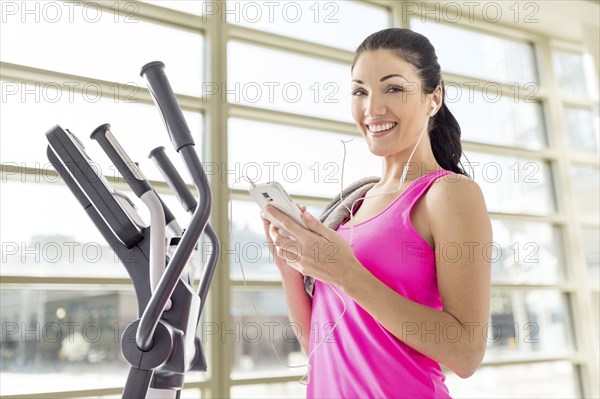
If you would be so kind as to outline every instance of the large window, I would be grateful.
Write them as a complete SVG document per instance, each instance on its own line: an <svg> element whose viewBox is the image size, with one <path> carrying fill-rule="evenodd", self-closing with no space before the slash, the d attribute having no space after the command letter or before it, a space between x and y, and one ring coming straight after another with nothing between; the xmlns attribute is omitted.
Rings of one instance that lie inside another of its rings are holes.
<svg viewBox="0 0 600 399"><path fill-rule="evenodd" d="M190 220L147 155L153 148L163 145L191 188L191 181L168 139L163 123L138 71L147 61L163 61L213 188L212 225L221 240L222 255L198 332L207 356L209 373L188 373L182 397L233 398L304 397L307 389L301 382L308 361L287 318L285 301L277 270L270 260L257 205L249 198L247 177L258 182L281 181L296 201L318 215L341 188L362 177L380 175L381 161L369 153L353 122L350 107L350 67L355 49L368 34L390 26L408 27L427 36L436 49L446 85L446 103L461 125L465 169L483 190L493 227L492 290L486 356L478 372L464 381L444 368L452 397L576 397L597 395L599 302L600 294L599 132L597 74L582 44L530 33L530 29L502 27L482 17L450 19L446 8L403 1L133 1L113 2L4 2L0 38L1 146L0 232L2 249L0 308L0 395L104 398L119 397L128 370L119 348L120 333L136 316L136 300L126 271L47 161L45 132L57 123L78 135L103 175L135 201L143 220L150 220L144 206L135 198L89 134L100 124L111 123L113 132L183 225Z"/></svg>

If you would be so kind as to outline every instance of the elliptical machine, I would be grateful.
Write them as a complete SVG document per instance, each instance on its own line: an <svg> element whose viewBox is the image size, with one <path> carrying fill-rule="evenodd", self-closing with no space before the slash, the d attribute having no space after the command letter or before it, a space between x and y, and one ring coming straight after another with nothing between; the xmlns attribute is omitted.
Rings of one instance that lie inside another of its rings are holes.
<svg viewBox="0 0 600 399"><path fill-rule="evenodd" d="M164 147L155 148L149 155L185 209L192 214L191 221L185 229L180 226L171 212L143 175L136 163L132 162L111 132L109 124L101 125L92 132L91 138L98 142L134 193L150 210L150 225L146 226L138 214L132 201L125 195L114 190L86 153L83 143L72 132L57 125L45 133L49 142L47 149L48 159L126 268L134 286L138 307L138 318L126 328L121 338L121 350L130 367L122 397L128 399L161 398L179 398L184 384L185 373L190 370L207 371L207 365L200 341L195 335L219 256L218 237L208 222L212 205L212 196L207 177L194 147L194 141L160 61L155 61L142 66L140 75L145 78L155 103L159 110L176 151L180 154L199 194L198 202L194 197L164 151ZM203 232L212 246L198 288L194 289L194 267L191 259L198 251L197 244Z"/></svg>

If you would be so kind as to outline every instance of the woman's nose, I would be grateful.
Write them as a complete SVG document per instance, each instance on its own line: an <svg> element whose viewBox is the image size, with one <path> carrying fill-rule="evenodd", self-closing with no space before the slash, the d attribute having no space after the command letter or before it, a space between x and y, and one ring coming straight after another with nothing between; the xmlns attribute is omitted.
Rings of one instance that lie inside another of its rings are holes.
<svg viewBox="0 0 600 399"><path fill-rule="evenodd" d="M365 106L365 116L373 118L379 116L384 115L386 111L386 107L383 101L377 96L372 95L368 97Z"/></svg>

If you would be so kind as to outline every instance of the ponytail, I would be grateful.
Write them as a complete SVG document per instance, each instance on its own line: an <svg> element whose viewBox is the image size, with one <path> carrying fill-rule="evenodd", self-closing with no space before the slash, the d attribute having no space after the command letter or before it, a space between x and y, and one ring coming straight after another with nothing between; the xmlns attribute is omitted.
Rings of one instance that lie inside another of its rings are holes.
<svg viewBox="0 0 600 399"><path fill-rule="evenodd" d="M432 151L437 162L443 169L452 171L459 174L469 176L461 166L462 145L460 140L461 134L461 129L458 122L447 106L444 99L439 110L429 122L428 131ZM445 86L443 80L441 81L442 89L442 94L445 98Z"/></svg>

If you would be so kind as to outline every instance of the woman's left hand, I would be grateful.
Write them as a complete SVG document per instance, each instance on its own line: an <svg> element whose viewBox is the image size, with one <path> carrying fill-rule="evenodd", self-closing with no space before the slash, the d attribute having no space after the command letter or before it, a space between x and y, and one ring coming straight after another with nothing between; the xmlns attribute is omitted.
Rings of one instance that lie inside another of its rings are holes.
<svg viewBox="0 0 600 399"><path fill-rule="evenodd" d="M364 270L348 243L333 230L327 227L307 211L302 213L302 218L308 229L300 225L290 217L269 204L265 209L272 216L279 221L285 230L294 237L288 238L280 234L276 227L271 224L271 236L276 247L277 254L286 260L289 265L304 275L343 288L345 284L357 271Z"/></svg>

